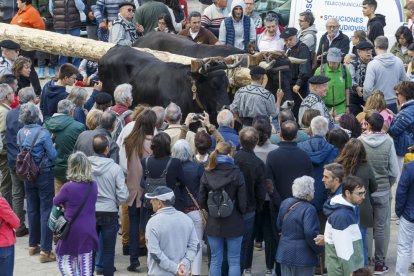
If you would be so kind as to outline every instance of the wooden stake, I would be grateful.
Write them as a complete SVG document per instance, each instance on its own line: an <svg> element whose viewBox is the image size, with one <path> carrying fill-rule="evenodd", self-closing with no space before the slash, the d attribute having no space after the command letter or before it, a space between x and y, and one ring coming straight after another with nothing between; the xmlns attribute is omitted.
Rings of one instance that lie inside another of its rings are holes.
<svg viewBox="0 0 414 276"><path fill-rule="evenodd" d="M335 97L334 86L332 86L332 107L335 111Z"/></svg>

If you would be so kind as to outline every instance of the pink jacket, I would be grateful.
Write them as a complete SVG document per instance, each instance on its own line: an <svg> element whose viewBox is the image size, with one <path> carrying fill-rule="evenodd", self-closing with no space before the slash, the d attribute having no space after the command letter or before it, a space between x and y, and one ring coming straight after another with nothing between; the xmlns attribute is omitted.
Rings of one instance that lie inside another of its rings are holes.
<svg viewBox="0 0 414 276"><path fill-rule="evenodd" d="M4 197L0 196L0 247L7 247L16 244L15 230L20 226L20 220L13 211L8 203Z"/></svg>

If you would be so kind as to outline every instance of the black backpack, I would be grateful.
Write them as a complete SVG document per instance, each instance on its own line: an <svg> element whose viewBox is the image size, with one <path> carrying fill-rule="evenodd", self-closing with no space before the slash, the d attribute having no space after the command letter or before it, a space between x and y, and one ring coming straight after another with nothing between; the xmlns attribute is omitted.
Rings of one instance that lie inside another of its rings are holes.
<svg viewBox="0 0 414 276"><path fill-rule="evenodd" d="M208 207L209 215L216 218L223 218L228 217L232 214L234 206L234 202L233 201L228 194L223 188L220 189L214 190L209 191L208 196L207 203Z"/></svg>
<svg viewBox="0 0 414 276"><path fill-rule="evenodd" d="M166 178L169 166L170 166L172 159L172 158L169 159L165 169L163 171L160 177L158 178L154 178L150 177L150 174L148 166L148 161L149 157L145 158L145 170L144 174L145 178L144 183L145 183L144 194L147 193L152 193L157 187L162 186L166 186L167 184ZM145 198L144 201L144 207L151 209L152 209L152 206L149 200Z"/></svg>
<svg viewBox="0 0 414 276"><path fill-rule="evenodd" d="M43 162L43 157L40 165L40 169L36 164L33 159L32 152L35 144L43 128L41 128L36 134L29 149L23 148L20 135L18 135L19 145L20 152L17 154L15 172L17 176L20 180L25 181L34 182L37 178L40 172Z"/></svg>

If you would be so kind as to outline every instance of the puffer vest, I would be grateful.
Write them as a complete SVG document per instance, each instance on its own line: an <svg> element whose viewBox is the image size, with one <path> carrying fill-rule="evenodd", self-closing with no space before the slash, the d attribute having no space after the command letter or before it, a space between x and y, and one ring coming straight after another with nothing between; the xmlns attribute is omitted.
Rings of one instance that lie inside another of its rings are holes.
<svg viewBox="0 0 414 276"><path fill-rule="evenodd" d="M75 0L54 0L53 7L53 26L55 30L70 30L80 28L81 24L80 18L80 14L75 4Z"/></svg>
<svg viewBox="0 0 414 276"><path fill-rule="evenodd" d="M228 17L224 19L224 22L226 30L226 45L234 46L235 42L235 32L233 23L233 19L232 17ZM243 39L244 49L246 50L248 49L248 45L250 37L250 17L248 16L243 16L244 40Z"/></svg>

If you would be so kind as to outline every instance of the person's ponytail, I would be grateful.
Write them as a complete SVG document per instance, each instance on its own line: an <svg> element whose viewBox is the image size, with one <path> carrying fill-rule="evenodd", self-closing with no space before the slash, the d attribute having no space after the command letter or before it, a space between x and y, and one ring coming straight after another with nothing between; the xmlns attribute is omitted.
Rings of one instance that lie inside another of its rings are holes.
<svg viewBox="0 0 414 276"><path fill-rule="evenodd" d="M218 151L216 148L210 155L209 157L208 164L205 169L208 171L211 171L215 169L217 165L217 159Z"/></svg>

